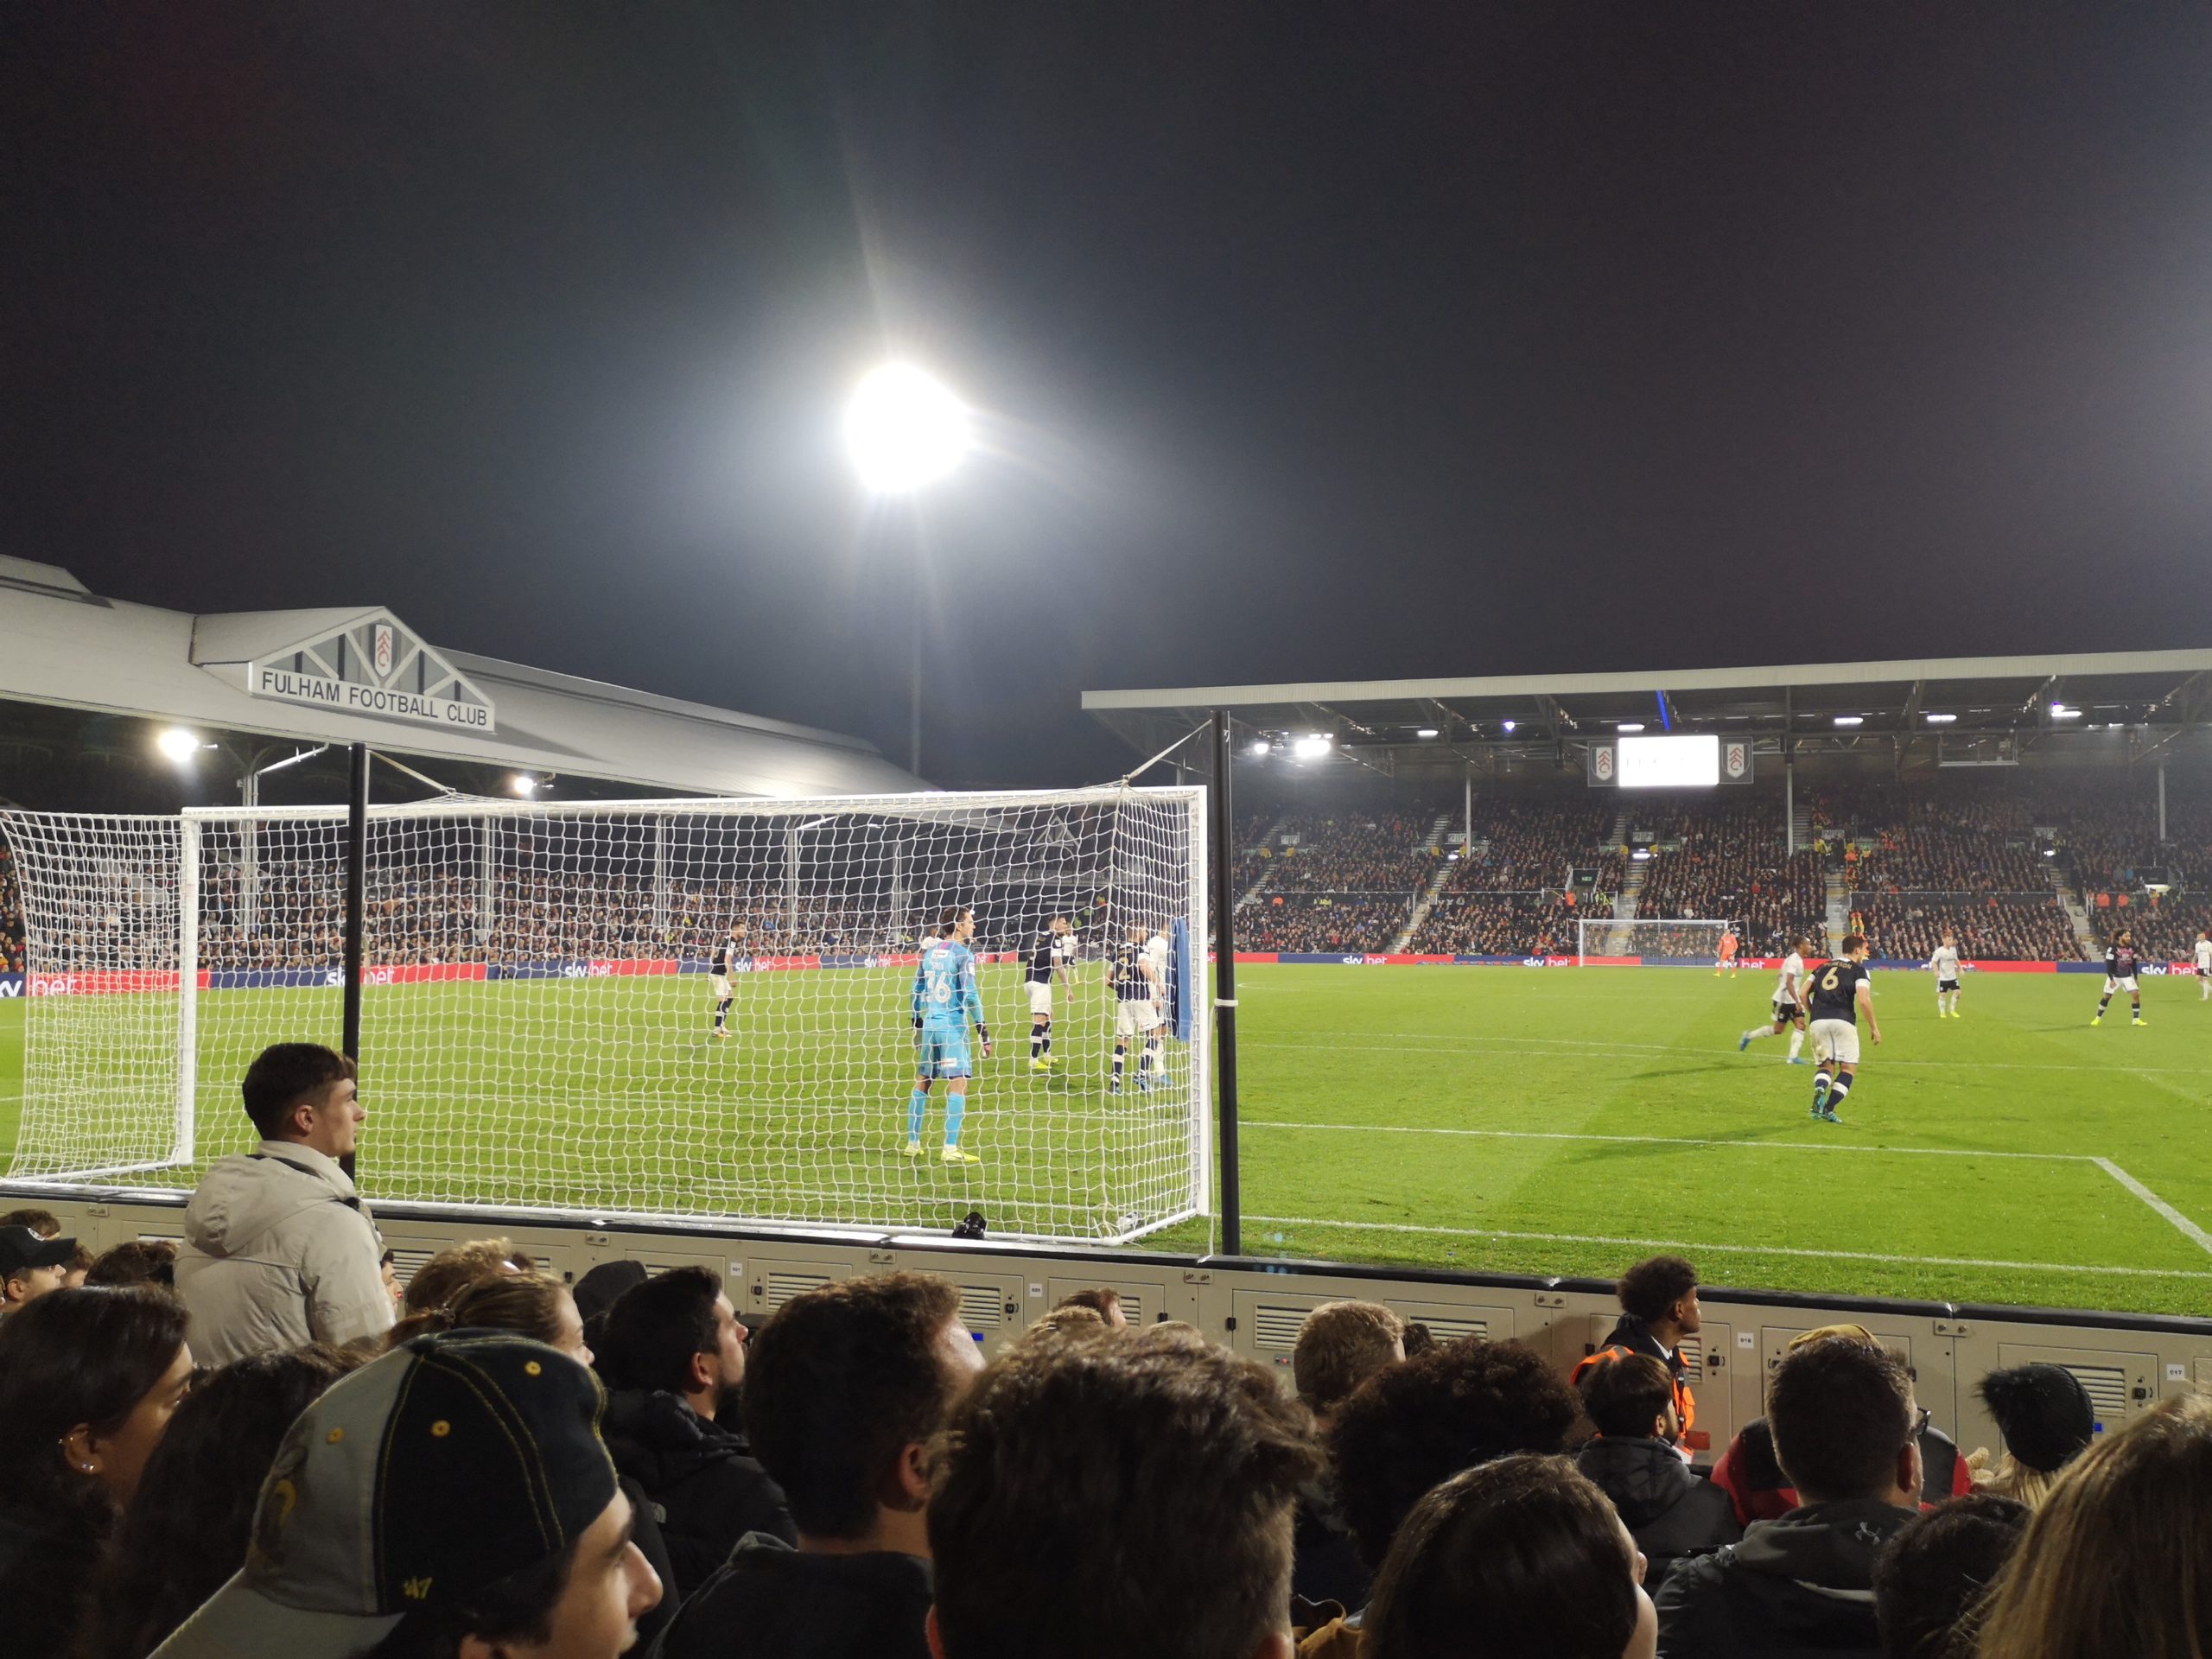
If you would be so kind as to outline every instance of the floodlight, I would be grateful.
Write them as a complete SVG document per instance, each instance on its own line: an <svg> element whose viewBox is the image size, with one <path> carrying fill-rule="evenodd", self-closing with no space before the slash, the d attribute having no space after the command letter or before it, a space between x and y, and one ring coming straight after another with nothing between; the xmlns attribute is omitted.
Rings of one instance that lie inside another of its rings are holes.
<svg viewBox="0 0 2212 1659"><path fill-rule="evenodd" d="M845 432L852 459L866 488L880 493L900 493L918 488L950 472L971 444L970 421L965 405L944 385L911 365L894 363L878 367L862 378L846 412Z"/></svg>
<svg viewBox="0 0 2212 1659"><path fill-rule="evenodd" d="M1840 728L1854 728L1863 724L1863 716L1856 715L1840 715L1834 717L1834 724Z"/></svg>
<svg viewBox="0 0 2212 1659"><path fill-rule="evenodd" d="M1439 728L1418 728L1416 736L1422 739L1433 739L1440 735Z"/></svg>
<svg viewBox="0 0 2212 1659"><path fill-rule="evenodd" d="M518 797L528 798L533 796L538 786L538 781L533 775L524 773L514 776L511 785L513 793Z"/></svg>
<svg viewBox="0 0 2212 1659"><path fill-rule="evenodd" d="M1959 716L1953 713L1929 713L1923 716L1928 724L1943 724L1955 723Z"/></svg>
<svg viewBox="0 0 2212 1659"><path fill-rule="evenodd" d="M174 728L161 731L156 741L156 747L162 755L175 764L181 766L188 763L202 745L195 734L181 728Z"/></svg>
<svg viewBox="0 0 2212 1659"><path fill-rule="evenodd" d="M2042 855L2047 858L2054 858L2056 855L2056 849L2047 848L2043 850Z"/></svg>
<svg viewBox="0 0 2212 1659"><path fill-rule="evenodd" d="M1294 754L1301 760L1319 758L1329 754L1332 746L1330 738L1319 735L1309 735L1298 739L1294 747Z"/></svg>
<svg viewBox="0 0 2212 1659"><path fill-rule="evenodd" d="M1254 741L1247 752L1251 759L1264 759L1269 755L1272 747L1268 741L1262 739Z"/></svg>
<svg viewBox="0 0 2212 1659"><path fill-rule="evenodd" d="M1645 727L1642 722L1623 722L1616 725L1618 733L1632 734L1643 733Z"/></svg>
<svg viewBox="0 0 2212 1659"><path fill-rule="evenodd" d="M1652 855L1648 849L1639 848L1632 851L1630 857L1633 861L1648 861Z"/></svg>
<svg viewBox="0 0 2212 1659"><path fill-rule="evenodd" d="M2051 718L2055 720L2074 720L2082 718L2083 711L2080 709L2068 708L2059 704L2053 704L2050 711Z"/></svg>
<svg viewBox="0 0 2212 1659"><path fill-rule="evenodd" d="M1516 722L1510 718L1501 721L1501 728L1503 732L1510 734L1516 731Z"/></svg>

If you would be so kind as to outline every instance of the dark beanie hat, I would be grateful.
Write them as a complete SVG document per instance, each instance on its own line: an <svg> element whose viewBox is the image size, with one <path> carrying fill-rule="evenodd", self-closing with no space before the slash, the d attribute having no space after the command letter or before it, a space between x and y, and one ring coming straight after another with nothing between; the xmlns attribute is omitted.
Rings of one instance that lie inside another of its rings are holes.
<svg viewBox="0 0 2212 1659"><path fill-rule="evenodd" d="M1996 1421L2016 1461L2046 1473L2057 1471L2086 1449L2098 1427L2092 1405L2081 1382L2065 1368L2044 1363L2035 1363L1988 1373L1978 1388L1979 1395Z"/></svg>
<svg viewBox="0 0 2212 1659"><path fill-rule="evenodd" d="M587 1321L607 1311L624 1292L647 1280L648 1269L638 1261L624 1259L601 1263L589 1270L574 1285L572 1293L581 1318Z"/></svg>

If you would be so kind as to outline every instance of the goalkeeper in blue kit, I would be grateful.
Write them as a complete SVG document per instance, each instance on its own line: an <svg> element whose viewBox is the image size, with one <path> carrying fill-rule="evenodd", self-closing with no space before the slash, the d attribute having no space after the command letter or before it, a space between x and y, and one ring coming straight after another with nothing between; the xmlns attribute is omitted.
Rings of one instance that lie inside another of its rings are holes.
<svg viewBox="0 0 2212 1659"><path fill-rule="evenodd" d="M912 1015L918 1039L918 1074L909 1103L908 1133L903 1152L909 1159L924 1156L921 1136L932 1083L941 1076L947 1084L946 1128L939 1161L956 1166L981 1161L959 1146L971 1068L967 1027L972 1021L983 1058L990 1058L990 1040L977 988L974 956L967 943L974 932L973 913L964 907L949 906L941 914L938 936L924 942L913 987Z"/></svg>

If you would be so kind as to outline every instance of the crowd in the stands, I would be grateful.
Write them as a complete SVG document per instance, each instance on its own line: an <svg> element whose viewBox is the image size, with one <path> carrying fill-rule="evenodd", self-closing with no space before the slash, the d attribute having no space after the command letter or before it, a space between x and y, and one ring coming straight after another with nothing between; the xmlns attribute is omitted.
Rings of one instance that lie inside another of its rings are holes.
<svg viewBox="0 0 2212 1659"><path fill-rule="evenodd" d="M1297 1331L1288 1377L1166 1317L1135 1325L1114 1289L1077 1290L987 1356L947 1279L892 1271L801 1290L747 1329L716 1270L607 1260L571 1284L505 1238L476 1239L434 1255L404 1284L339 1161L359 1128L346 1064L328 1051L285 1045L257 1060L245 1090L263 1145L213 1165L188 1211L182 1246L133 1240L85 1263L49 1213L0 1215L0 1621L10 1659L1770 1659L1814 1652L1873 1659L2179 1659L2212 1648L2212 1397L2178 1390L2109 1422L2065 1367L2031 1362L1983 1376L1975 1391L2005 1449L1967 1452L1933 1425L1903 1360L1864 1325L1835 1324L1796 1336L1766 1378L1764 1407L1707 1468L1690 1461L1698 1405L1684 1356L1703 1329L1695 1268L1669 1255L1627 1269L1611 1333L1568 1374L1523 1342L1437 1338L1381 1302L1324 1302Z"/></svg>
<svg viewBox="0 0 2212 1659"><path fill-rule="evenodd" d="M2120 787L2010 778L1943 783L1806 785L1798 791L1807 845L1786 853L1777 800L1728 791L1691 797L1478 791L1469 809L1451 798L1306 811L1247 810L1239 820L1239 944L1249 950L1383 951L1400 938L1427 894L1437 895L1406 945L1420 953L1526 954L1572 950L1577 920L1611 916L1617 894L1637 888L1637 918L1732 920L1748 954L1777 954L1796 933L1823 944L1831 881L1866 913L1881 954L1919 955L1948 923L1970 957L2074 959L2082 952L2061 895L2080 899L2100 939L2126 925L2148 958L2183 960L2212 911L2212 802L2177 791L2167 804L2168 842L2158 842L2156 797L2133 778ZM634 853L586 858L577 849L516 844L486 882L459 840L371 869L368 955L377 963L529 963L708 956L735 920L754 955L871 954L912 948L914 931L880 858L866 869L805 867L795 888L782 874L782 842L759 836L657 885ZM201 968L329 970L341 960L342 868L332 848L291 846L264 835L254 865L211 833L203 848L197 950ZM155 860L92 858L37 896L48 970L140 969L171 959L176 921L171 879ZM0 856L0 972L23 967L22 896L12 857ZM986 947L1008 948L1036 918L978 914Z"/></svg>
<svg viewBox="0 0 2212 1659"><path fill-rule="evenodd" d="M1961 957L1967 961L2057 961L2079 959L2082 951L2069 917L2050 897L1982 893L1863 893L1852 895L1853 930L1865 933L1880 957L1928 961L1946 931L1952 933Z"/></svg>
<svg viewBox="0 0 2212 1659"><path fill-rule="evenodd" d="M1790 938L1802 935L1817 944L1825 936L1826 873L1820 854L1809 849L1788 852L1782 822L1773 804L1727 798L1687 800L1676 797L1649 810L1639 804L1633 818L1638 835L1649 833L1652 842L1637 915L1655 919L1702 918L1733 922L1748 954L1786 954Z"/></svg>

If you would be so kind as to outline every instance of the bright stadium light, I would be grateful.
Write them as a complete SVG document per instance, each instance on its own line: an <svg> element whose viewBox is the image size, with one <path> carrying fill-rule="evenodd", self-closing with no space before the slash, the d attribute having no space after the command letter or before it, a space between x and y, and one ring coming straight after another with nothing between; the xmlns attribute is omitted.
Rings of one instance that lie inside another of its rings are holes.
<svg viewBox="0 0 2212 1659"><path fill-rule="evenodd" d="M1418 728L1416 736L1422 739L1433 739L1440 735L1439 728Z"/></svg>
<svg viewBox="0 0 2212 1659"><path fill-rule="evenodd" d="M157 737L155 743L160 753L174 764L182 766L189 763L202 745L195 734L180 728L164 729Z"/></svg>
<svg viewBox="0 0 2212 1659"><path fill-rule="evenodd" d="M844 429L850 454L866 487L877 493L900 493L917 489L950 471L971 444L969 412L956 395L938 381L912 365L893 363L874 369L861 380L848 408Z"/></svg>
<svg viewBox="0 0 2212 1659"><path fill-rule="evenodd" d="M1271 745L1266 739L1260 739L1252 742L1248 750L1249 757L1255 759L1266 759L1271 752Z"/></svg>
<svg viewBox="0 0 2212 1659"><path fill-rule="evenodd" d="M1501 721L1501 728L1506 734L1510 734L1516 729L1516 722L1510 718Z"/></svg>
<svg viewBox="0 0 2212 1659"><path fill-rule="evenodd" d="M1930 713L1924 715L1925 721L1929 724L1948 724L1955 722L1958 717L1955 713Z"/></svg>
<svg viewBox="0 0 2212 1659"><path fill-rule="evenodd" d="M2076 720L2082 717L2083 710L2075 708L2069 708L2060 704L2053 703L2050 711L2051 718L2055 720Z"/></svg>
<svg viewBox="0 0 2212 1659"><path fill-rule="evenodd" d="M1646 729L1642 722L1623 722L1616 725L1618 733L1628 734L1641 734Z"/></svg>
<svg viewBox="0 0 2212 1659"><path fill-rule="evenodd" d="M1840 728L1854 728L1863 724L1863 716L1856 715L1840 715L1834 717L1834 724Z"/></svg>
<svg viewBox="0 0 2212 1659"><path fill-rule="evenodd" d="M538 780L530 773L516 774L512 780L511 786L515 795L526 798L533 796L538 787Z"/></svg>
<svg viewBox="0 0 2212 1659"><path fill-rule="evenodd" d="M1299 738L1294 746L1294 754L1301 760L1317 759L1328 755L1332 746L1330 738L1320 735L1309 735Z"/></svg>

